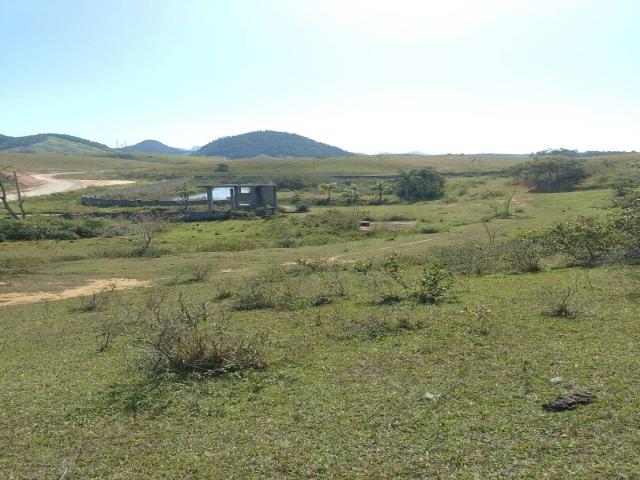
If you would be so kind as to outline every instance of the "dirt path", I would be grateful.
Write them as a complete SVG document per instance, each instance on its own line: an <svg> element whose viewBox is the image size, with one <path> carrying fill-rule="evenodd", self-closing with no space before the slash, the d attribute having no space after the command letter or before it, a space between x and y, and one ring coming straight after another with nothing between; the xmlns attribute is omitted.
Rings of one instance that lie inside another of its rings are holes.
<svg viewBox="0 0 640 480"><path fill-rule="evenodd" d="M408 246L411 246L445 238L453 238L461 235L461 233L451 233L446 235L430 237L430 238L419 240L388 246L361 250L357 252L353 252L337 255L333 255L319 258L326 261L329 263L338 263L342 264L355 262L355 259L346 259L343 257L351 257L369 253L396 249ZM288 261L280 264L283 266L290 266L297 265L299 261Z"/></svg>
<svg viewBox="0 0 640 480"><path fill-rule="evenodd" d="M104 291L112 290L123 290L150 285L151 281L146 281L134 279L115 278L109 279L95 279L82 286L72 288L58 292L17 292L0 294L0 306L9 306L35 303L46 300L52 301L90 295Z"/></svg>
<svg viewBox="0 0 640 480"><path fill-rule="evenodd" d="M129 184L135 182L128 180L95 180L75 179L57 178L61 175L66 175L69 173L57 173L53 174L32 174L31 177L42 183L37 186L23 190L23 196L26 198L41 196L77 190L94 186L107 186ZM16 199L16 194L8 194L8 200L12 201Z"/></svg>

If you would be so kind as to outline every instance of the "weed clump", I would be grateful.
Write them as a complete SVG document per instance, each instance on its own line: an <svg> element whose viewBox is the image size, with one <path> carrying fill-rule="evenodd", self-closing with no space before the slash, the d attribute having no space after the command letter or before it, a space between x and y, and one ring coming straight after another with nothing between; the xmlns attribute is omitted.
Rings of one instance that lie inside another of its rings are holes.
<svg viewBox="0 0 640 480"><path fill-rule="evenodd" d="M413 316L401 311L370 311L364 316L355 318L340 325L339 338L344 339L356 339L373 340L385 336L398 334L405 331L413 331L418 330L424 327L424 320Z"/></svg>
<svg viewBox="0 0 640 480"><path fill-rule="evenodd" d="M245 371L264 367L263 343L259 338L242 334L232 329L225 315L220 311L215 319L207 305L189 305L180 298L177 306L174 310L167 312L159 305L149 308L150 322L150 329L142 341L146 351L148 372L155 376L168 373L183 375L196 373L211 376L220 376L228 374L241 374Z"/></svg>

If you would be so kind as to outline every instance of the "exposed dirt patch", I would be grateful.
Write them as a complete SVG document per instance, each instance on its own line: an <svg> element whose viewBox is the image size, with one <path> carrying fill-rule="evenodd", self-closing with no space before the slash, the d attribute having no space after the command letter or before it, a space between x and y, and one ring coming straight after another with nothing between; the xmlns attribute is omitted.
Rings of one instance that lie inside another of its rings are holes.
<svg viewBox="0 0 640 480"><path fill-rule="evenodd" d="M518 196L514 196L512 200L513 203L521 206L528 205L530 204L530 200L528 197Z"/></svg>
<svg viewBox="0 0 640 480"><path fill-rule="evenodd" d="M377 229L399 230L406 229L413 229L416 225L417 221L362 221L359 226L359 230L366 231Z"/></svg>
<svg viewBox="0 0 640 480"><path fill-rule="evenodd" d="M17 292L0 294L0 306L6 306L36 303L42 301L51 301L60 300L88 295L107 290L124 290L138 287L149 286L151 282L137 279L113 278L109 279L95 279L82 286L72 288L58 292Z"/></svg>
<svg viewBox="0 0 640 480"><path fill-rule="evenodd" d="M19 184L22 190L26 190L34 188L42 184L43 182L35 177L25 173L21 172L16 172ZM12 172L8 171L2 171L0 175L7 185L5 185L6 188L13 189L14 187L14 180Z"/></svg>
<svg viewBox="0 0 640 480"><path fill-rule="evenodd" d="M32 185L26 185L22 193L26 198L78 190L89 187L109 186L129 184L135 182L128 180L90 180L80 179L58 178L62 176L81 173L82 172L69 172L65 173L21 175L19 181L22 185L23 179L29 178ZM8 200L15 200L16 194L8 194Z"/></svg>

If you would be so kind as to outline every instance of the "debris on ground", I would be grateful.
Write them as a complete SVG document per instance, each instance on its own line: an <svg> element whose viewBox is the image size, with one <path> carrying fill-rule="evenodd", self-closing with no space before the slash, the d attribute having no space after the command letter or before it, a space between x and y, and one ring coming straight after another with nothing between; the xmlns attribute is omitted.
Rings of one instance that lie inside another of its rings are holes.
<svg viewBox="0 0 640 480"><path fill-rule="evenodd" d="M561 396L550 402L542 405L542 408L547 411L556 412L575 409L578 406L592 403L597 399L596 395L588 392L575 392L573 393Z"/></svg>

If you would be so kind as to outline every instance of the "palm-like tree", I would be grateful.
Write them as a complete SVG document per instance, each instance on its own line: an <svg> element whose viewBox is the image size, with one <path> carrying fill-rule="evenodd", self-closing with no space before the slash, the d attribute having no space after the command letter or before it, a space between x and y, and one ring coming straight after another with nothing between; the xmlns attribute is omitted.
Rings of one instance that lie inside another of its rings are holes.
<svg viewBox="0 0 640 480"><path fill-rule="evenodd" d="M360 197L360 192L355 184L348 184L345 188L341 194L340 194L347 202L350 205L358 201Z"/></svg>
<svg viewBox="0 0 640 480"><path fill-rule="evenodd" d="M321 190L326 190L328 195L326 200L329 204L331 200L331 191L338 188L338 184L334 182L330 183L323 183L319 186Z"/></svg>
<svg viewBox="0 0 640 480"><path fill-rule="evenodd" d="M372 189L378 193L378 202L382 203L383 199L383 195L386 193L389 193L390 189L389 183L383 180L379 180L374 183Z"/></svg>
<svg viewBox="0 0 640 480"><path fill-rule="evenodd" d="M407 203L409 200L409 191L413 178L412 172L400 171L399 170L396 180L400 189L404 192L404 199Z"/></svg>

